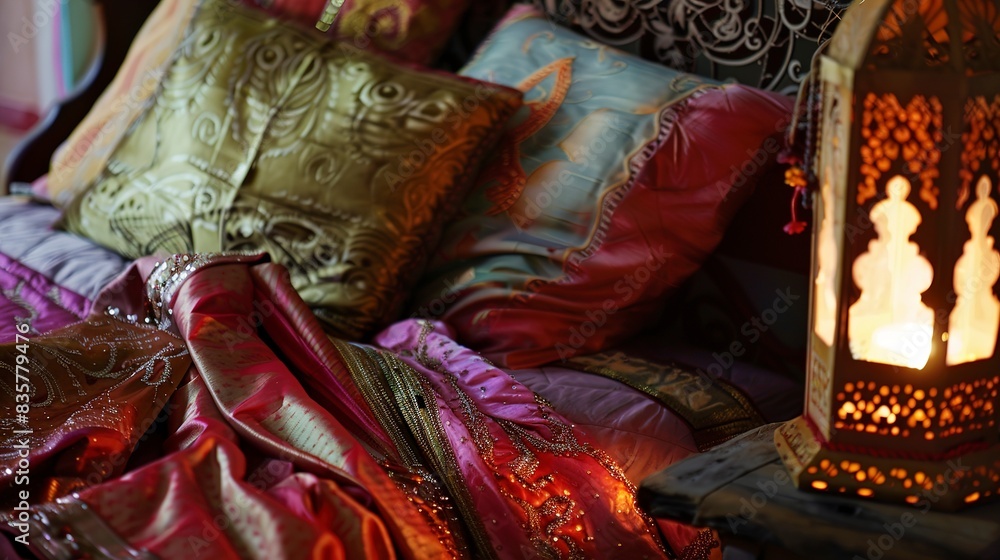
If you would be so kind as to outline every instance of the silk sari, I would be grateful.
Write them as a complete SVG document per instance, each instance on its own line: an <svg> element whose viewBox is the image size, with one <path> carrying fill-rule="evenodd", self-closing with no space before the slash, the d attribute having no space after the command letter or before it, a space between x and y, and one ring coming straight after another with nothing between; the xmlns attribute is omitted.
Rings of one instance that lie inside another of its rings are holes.
<svg viewBox="0 0 1000 560"><path fill-rule="evenodd" d="M51 558L102 557L125 558L301 559L306 558L658 558L688 543L663 541L654 522L636 507L635 487L615 460L543 398L471 350L460 346L441 323L408 320L389 327L368 346L330 339L291 286L285 269L254 255L178 255L161 262L143 258L98 296L87 319L31 338L20 348L15 344L0 345L0 364L16 364L19 352L27 355L24 387L0 380L0 502L9 535L7 554ZM18 415L21 393L31 396L28 414Z"/></svg>

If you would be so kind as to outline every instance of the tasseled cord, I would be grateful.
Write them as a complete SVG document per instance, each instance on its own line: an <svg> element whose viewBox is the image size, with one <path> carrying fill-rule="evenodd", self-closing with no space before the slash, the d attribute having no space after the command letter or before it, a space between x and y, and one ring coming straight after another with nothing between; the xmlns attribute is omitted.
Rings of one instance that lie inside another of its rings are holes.
<svg viewBox="0 0 1000 560"><path fill-rule="evenodd" d="M790 205L791 221L782 228L789 235L799 234L805 231L808 223L799 219L798 212L804 198L815 182L812 170L815 154L814 146L817 134L816 128L817 114L821 108L817 107L816 93L819 88L819 58L823 49L822 45L814 54L809 75L801 85L797 95L792 121L788 129L786 148L778 157L778 162L789 166L785 173L785 183L794 189ZM804 125L805 140L802 146L797 145L799 129ZM801 122L804 116L805 122Z"/></svg>
<svg viewBox="0 0 1000 560"><path fill-rule="evenodd" d="M779 162L790 166L785 173L785 183L794 189L790 207L791 217L791 221L782 228L787 234L792 235L802 233L806 228L808 224L798 218L798 209L800 202L808 187L805 172L801 165L801 160L797 155L790 153L779 155Z"/></svg>

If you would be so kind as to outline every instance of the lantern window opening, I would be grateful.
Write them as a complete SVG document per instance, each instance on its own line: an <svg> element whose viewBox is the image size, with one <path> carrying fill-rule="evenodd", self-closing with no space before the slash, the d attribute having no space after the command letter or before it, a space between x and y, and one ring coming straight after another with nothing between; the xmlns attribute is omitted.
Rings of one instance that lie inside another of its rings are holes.
<svg viewBox="0 0 1000 560"><path fill-rule="evenodd" d="M922 302L921 295L930 288L933 278L933 270L928 260L921 255L920 247L910 239L922 222L919 210L907 200L911 191L910 181L900 174L889 179L886 189L887 197L873 205L869 216L877 236L869 242L867 250L854 261L853 278L860 291L859 299L849 309L849 341L852 355L857 360L922 369L928 361L931 353L935 311Z"/></svg>
<svg viewBox="0 0 1000 560"><path fill-rule="evenodd" d="M954 284L956 302L949 321L949 338L946 361L949 366L990 358L994 355L1000 322L1000 300L994 294L994 288L1000 276L1000 253L994 247L994 238L988 234L998 214L998 206L991 196L992 184L989 177L983 175L976 184L975 199L969 206L965 220L969 228L970 238L964 245L962 254L955 265Z"/></svg>

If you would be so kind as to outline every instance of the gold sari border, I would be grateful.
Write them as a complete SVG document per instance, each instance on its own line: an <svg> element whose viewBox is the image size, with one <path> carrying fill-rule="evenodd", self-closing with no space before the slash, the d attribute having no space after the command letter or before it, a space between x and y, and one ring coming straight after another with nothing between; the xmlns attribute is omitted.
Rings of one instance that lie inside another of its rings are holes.
<svg viewBox="0 0 1000 560"><path fill-rule="evenodd" d="M741 390L727 381L694 372L676 364L661 364L615 351L574 358L567 362L569 366L580 371L605 377L617 381L654 398L678 416L690 427L698 450L702 452L757 427L764 425L765 421L755 407Z"/></svg>
<svg viewBox="0 0 1000 560"><path fill-rule="evenodd" d="M70 560L78 558L112 558L118 560L158 560L158 557L146 550L134 548L118 534L91 508L75 494L43 505L35 506L32 510L28 522L28 541L33 552L46 560ZM0 515L0 520L15 529L18 522L11 513Z"/></svg>
<svg viewBox="0 0 1000 560"><path fill-rule="evenodd" d="M351 376L374 416L390 438L395 449L375 449L376 457L390 472L390 476L400 489L426 505L422 511L429 525L444 542L450 542L451 554L456 558L469 556L466 529L480 551L485 551L485 558L492 558L486 529L478 524L475 508L438 417L433 412L437 398L429 384L408 365L395 357L392 353L331 338ZM450 500L458 505L458 513L445 504Z"/></svg>

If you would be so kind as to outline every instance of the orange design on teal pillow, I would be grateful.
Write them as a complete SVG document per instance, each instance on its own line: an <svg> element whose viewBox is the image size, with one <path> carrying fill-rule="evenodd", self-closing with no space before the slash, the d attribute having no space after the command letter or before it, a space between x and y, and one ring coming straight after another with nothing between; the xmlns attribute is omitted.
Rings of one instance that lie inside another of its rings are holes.
<svg viewBox="0 0 1000 560"><path fill-rule="evenodd" d="M501 142L501 150L499 154L480 175L480 184L497 183L487 189L486 195L495 205L485 213L489 215L495 215L505 212L520 199L527 181L527 176L521 164L521 144L548 124L564 101L571 85L573 57L567 57L552 62L539 70L517 85L517 89L527 92L538 86L551 76L555 75L555 82L552 88L543 99L525 102L525 106L530 113L527 118L507 132Z"/></svg>

